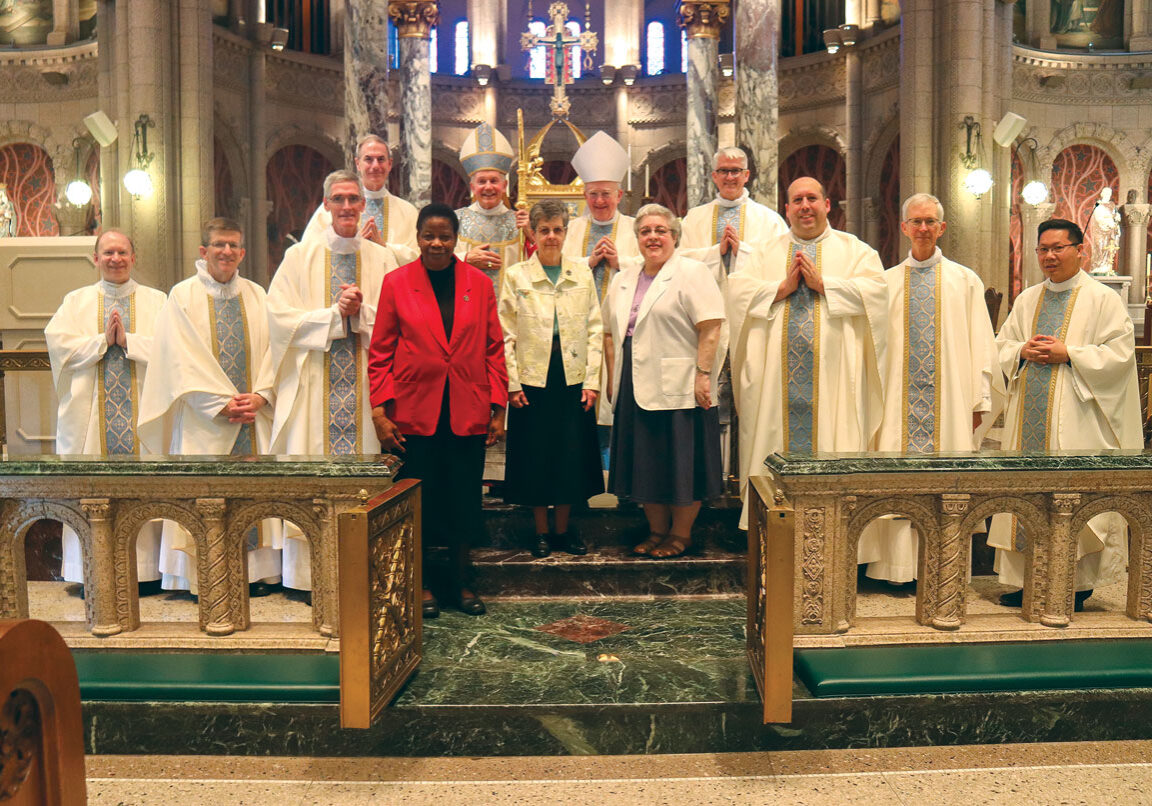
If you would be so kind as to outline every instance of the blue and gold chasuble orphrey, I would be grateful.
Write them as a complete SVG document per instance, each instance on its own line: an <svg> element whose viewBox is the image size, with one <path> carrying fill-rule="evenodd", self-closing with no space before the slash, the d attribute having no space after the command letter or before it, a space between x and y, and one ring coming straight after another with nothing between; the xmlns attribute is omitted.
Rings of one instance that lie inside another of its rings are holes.
<svg viewBox="0 0 1152 806"><path fill-rule="evenodd" d="M597 222L590 217L583 245L585 258L590 258L597 243L604 237L609 237L615 244L619 215L613 222L605 224ZM609 264L603 260L591 268L599 300L603 300L610 277Z"/></svg>
<svg viewBox="0 0 1152 806"><path fill-rule="evenodd" d="M98 368L99 389L99 407L101 419L102 451L104 455L138 454L139 448L136 436L136 413L134 409L137 387L135 364L127 357L125 349L115 344L108 346ZM117 297L105 294L100 297L97 315L100 332L106 332L112 311L119 311L125 333L133 332L135 316L135 292L122 297Z"/></svg>
<svg viewBox="0 0 1152 806"><path fill-rule="evenodd" d="M249 356L249 343L246 314L241 295L237 295L231 298L209 297L213 350L224 373L240 393L251 392ZM255 455L254 424L243 424L231 450L231 455Z"/></svg>
<svg viewBox="0 0 1152 806"><path fill-rule="evenodd" d="M496 252L502 252L508 247L519 243L519 232L515 223L515 215L511 210L497 215L486 215L469 208L463 208L456 211L460 222L459 240L470 248L487 244ZM502 265L499 269L489 269L485 267L478 267L492 280L497 299L502 282L503 272L507 265ZM506 259L502 264L510 264Z"/></svg>
<svg viewBox="0 0 1152 806"><path fill-rule="evenodd" d="M1017 449L1025 451L1046 451L1049 447L1049 434L1052 404L1059 374L1059 365L1025 362L1020 383L1023 389ZM1034 323L1032 330L1033 335L1048 335L1064 341L1079 287L1057 292L1045 287L1036 311Z"/></svg>
<svg viewBox="0 0 1152 806"><path fill-rule="evenodd" d="M381 237L384 241L388 241L388 200L386 196L382 198L366 198L366 204L365 211L362 216L362 224L366 223L368 219L374 219Z"/></svg>
<svg viewBox="0 0 1152 806"><path fill-rule="evenodd" d="M784 301L784 338L782 347L783 393L783 419L784 451L789 452L812 452L817 444L817 410L819 395L819 381L818 377L820 316L819 294L811 289L801 280L797 290ZM815 264L817 271L821 272L820 244L792 244L789 250L785 272L790 267L796 252L803 251Z"/></svg>
<svg viewBox="0 0 1152 806"><path fill-rule="evenodd" d="M325 390L327 404L325 408L325 426L327 453L332 456L362 453L360 429L360 369L361 353L358 332L349 332L342 338L333 340L324 360ZM360 267L359 252L344 254L327 251L327 262L329 280L328 305L334 304L340 295L342 283L360 285ZM352 329L346 319L346 329Z"/></svg>
<svg viewBox="0 0 1152 806"><path fill-rule="evenodd" d="M924 453L936 451L939 444L940 400L937 392L940 361L940 260L929 266L918 267L910 264L906 267L904 289L904 331L907 335L903 359L904 372L902 448L903 452Z"/></svg>
<svg viewBox="0 0 1152 806"><path fill-rule="evenodd" d="M722 206L717 202L714 206L713 225L713 244L719 243L727 226L731 225L735 228L739 237L742 241L744 237L745 207L744 203L729 207ZM733 254L731 250L721 256L725 274L729 272Z"/></svg>

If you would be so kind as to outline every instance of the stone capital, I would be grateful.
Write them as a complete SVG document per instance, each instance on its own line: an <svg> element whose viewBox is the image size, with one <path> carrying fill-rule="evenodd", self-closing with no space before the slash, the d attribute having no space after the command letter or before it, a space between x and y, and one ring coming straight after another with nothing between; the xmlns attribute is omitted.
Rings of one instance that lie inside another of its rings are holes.
<svg viewBox="0 0 1152 806"><path fill-rule="evenodd" d="M388 4L388 15L396 27L400 38L415 38L430 39L432 29L438 25L440 20L439 9L437 0L391 0Z"/></svg>
<svg viewBox="0 0 1152 806"><path fill-rule="evenodd" d="M1052 507L1055 512L1061 515L1071 515L1076 508L1080 504L1081 496L1079 493L1052 493Z"/></svg>
<svg viewBox="0 0 1152 806"><path fill-rule="evenodd" d="M1121 208L1124 218L1125 224L1131 227L1137 227L1141 228L1145 227L1152 212L1152 205L1146 204L1126 203Z"/></svg>
<svg viewBox="0 0 1152 806"><path fill-rule="evenodd" d="M719 39L722 28L728 20L730 12L730 0L681 0L678 10L678 25L686 30L688 38L708 38Z"/></svg>

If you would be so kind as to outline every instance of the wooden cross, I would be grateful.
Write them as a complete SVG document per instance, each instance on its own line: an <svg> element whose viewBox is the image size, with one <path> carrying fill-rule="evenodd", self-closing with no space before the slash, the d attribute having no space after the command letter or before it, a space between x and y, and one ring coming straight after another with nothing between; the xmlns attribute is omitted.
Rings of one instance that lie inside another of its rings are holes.
<svg viewBox="0 0 1152 806"><path fill-rule="evenodd" d="M529 52L536 47L544 45L551 57L545 81L554 87L550 109L554 118L566 118L570 109L570 103L565 88L572 80L568 59L571 47L580 47L583 55L583 65L586 70L592 70L594 66L592 57L598 47L598 35L586 29L576 36L567 34L565 26L569 11L567 4L562 2L553 2L549 8L548 15L551 23L542 37L529 31L521 34L522 50Z"/></svg>

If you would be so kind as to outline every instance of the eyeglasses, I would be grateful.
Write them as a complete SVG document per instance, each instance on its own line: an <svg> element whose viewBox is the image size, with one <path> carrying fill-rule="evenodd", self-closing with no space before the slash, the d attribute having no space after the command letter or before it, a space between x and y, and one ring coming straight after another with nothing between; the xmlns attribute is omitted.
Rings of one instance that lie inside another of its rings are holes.
<svg viewBox="0 0 1152 806"><path fill-rule="evenodd" d="M926 219L918 218L908 219L905 222L914 228L926 227L933 228L942 222L934 218L928 218Z"/></svg>
<svg viewBox="0 0 1152 806"><path fill-rule="evenodd" d="M1069 247L1078 247L1081 243L1069 243L1065 244L1045 247L1036 247L1035 252L1040 258L1050 254L1056 254Z"/></svg>
<svg viewBox="0 0 1152 806"><path fill-rule="evenodd" d="M334 206L353 206L363 202L363 197L357 194L348 195L340 194L331 197L327 200Z"/></svg>
<svg viewBox="0 0 1152 806"><path fill-rule="evenodd" d="M645 227L640 229L638 233L640 237L646 237L650 235L655 235L659 237L664 237L671 234L672 230L666 227L659 227L649 228Z"/></svg>
<svg viewBox="0 0 1152 806"><path fill-rule="evenodd" d="M235 251L237 251L242 248L240 242L230 241L213 241L208 244L208 246L216 250L223 250L226 248L230 248Z"/></svg>
<svg viewBox="0 0 1152 806"><path fill-rule="evenodd" d="M714 172L722 175L735 176L743 173L749 169L744 168L715 168Z"/></svg>

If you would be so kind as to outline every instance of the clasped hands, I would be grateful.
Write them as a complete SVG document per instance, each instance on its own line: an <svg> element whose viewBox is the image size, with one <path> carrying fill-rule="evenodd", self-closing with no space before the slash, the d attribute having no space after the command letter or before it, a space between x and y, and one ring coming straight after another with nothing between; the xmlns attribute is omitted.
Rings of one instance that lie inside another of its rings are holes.
<svg viewBox="0 0 1152 806"><path fill-rule="evenodd" d="M598 266L602 262L606 262L612 270L619 270L619 259L615 244L609 236L603 236L595 245L589 259L589 266L594 267Z"/></svg>
<svg viewBox="0 0 1152 806"><path fill-rule="evenodd" d="M258 411L267 404L267 400L262 396L256 393L240 393L233 396L220 412L218 416L226 417L230 423L250 424L254 422Z"/></svg>
<svg viewBox="0 0 1152 806"><path fill-rule="evenodd" d="M811 259L805 252L796 252L785 279L780 285L774 301L780 301L795 292L798 288L801 280L814 292L824 295L825 291L823 280Z"/></svg>
<svg viewBox="0 0 1152 806"><path fill-rule="evenodd" d="M404 445L406 439L396 423L392 421L387 417L383 406L375 406L372 410L373 425L381 446L381 451L396 454L403 454L405 450ZM485 444L490 446L504 439L505 435L504 421L505 417L505 408L493 406Z"/></svg>
<svg viewBox="0 0 1152 806"><path fill-rule="evenodd" d="M117 345L126 350L126 331L123 324L120 311L114 309L109 315L105 333L108 346Z"/></svg>
<svg viewBox="0 0 1152 806"><path fill-rule="evenodd" d="M363 301L363 295L360 289L354 284L341 284L341 294L337 301L337 307L341 316L346 317L352 316L357 314Z"/></svg>
<svg viewBox="0 0 1152 806"><path fill-rule="evenodd" d="M1040 364L1061 364L1069 361L1069 355L1066 345L1060 340L1048 335L1037 335L1028 340L1021 349L1021 358Z"/></svg>
<svg viewBox="0 0 1152 806"><path fill-rule="evenodd" d="M719 242L719 250L721 255L725 255L730 252L734 254L739 250L740 244L739 234L733 225L727 224Z"/></svg>

